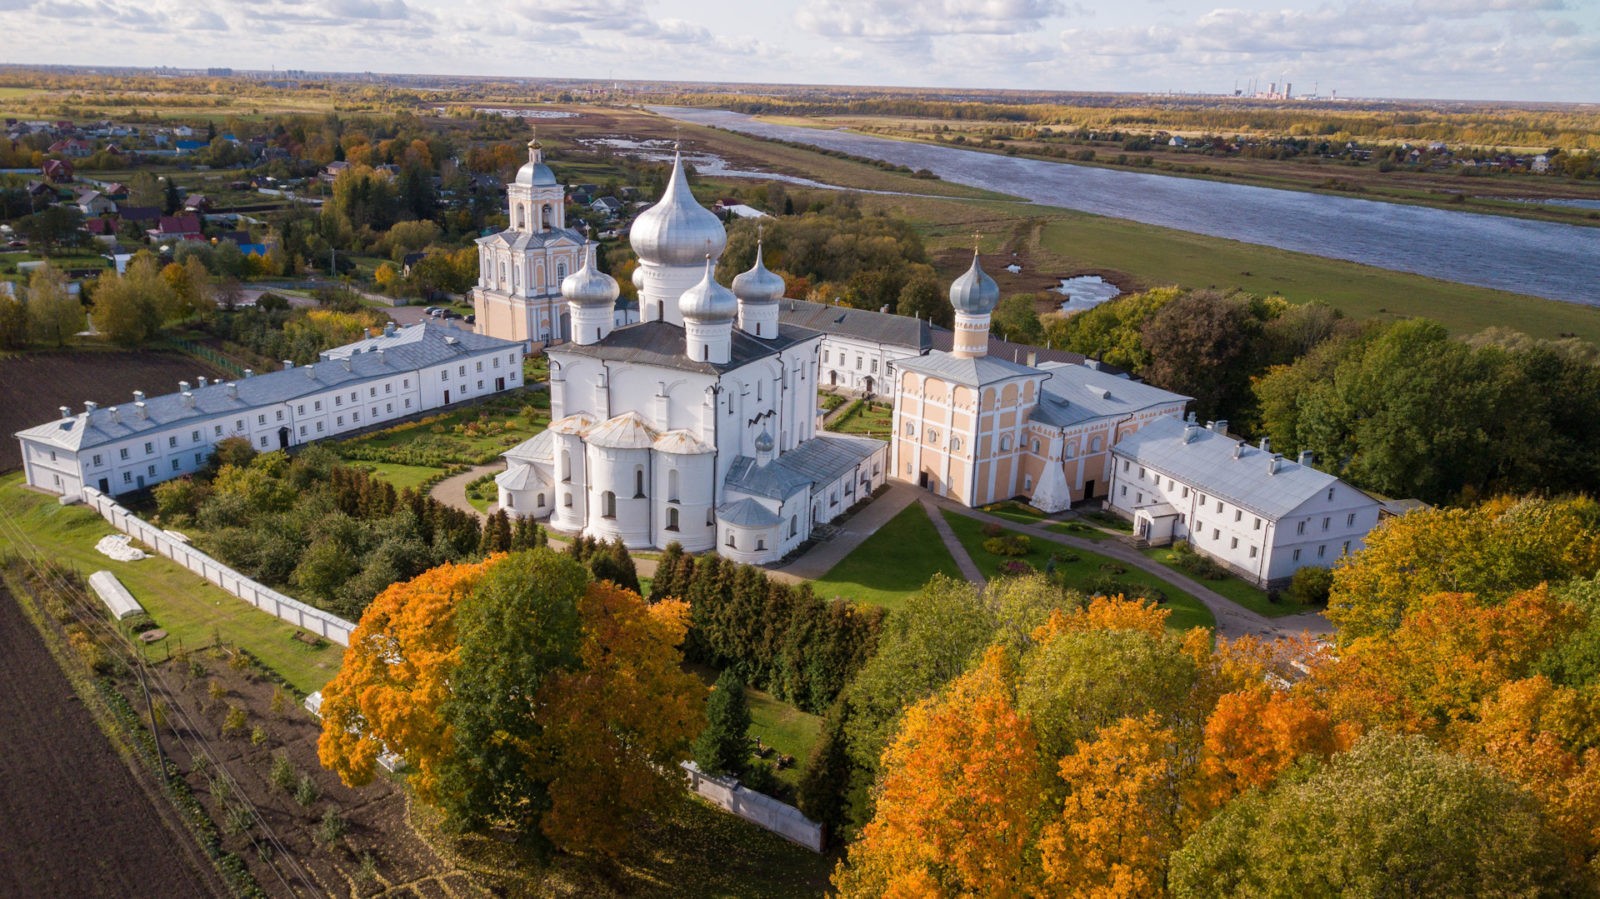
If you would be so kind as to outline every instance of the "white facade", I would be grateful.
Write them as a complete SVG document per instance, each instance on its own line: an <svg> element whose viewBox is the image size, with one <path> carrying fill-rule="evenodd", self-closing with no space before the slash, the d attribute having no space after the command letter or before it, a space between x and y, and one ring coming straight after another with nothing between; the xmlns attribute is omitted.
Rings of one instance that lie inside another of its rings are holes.
<svg viewBox="0 0 1600 899"><path fill-rule="evenodd" d="M149 398L136 391L130 404L103 408L91 401L76 415L64 406L59 420L18 432L28 484L57 494L76 495L87 485L113 496L200 470L221 439L245 438L259 452L283 449L405 418L424 411L522 386L522 350L519 345L421 323L329 351L317 362L230 382L180 382L180 392Z"/></svg>
<svg viewBox="0 0 1600 899"><path fill-rule="evenodd" d="M780 559L809 538L813 525L830 520L883 483L886 472L883 443L838 435L817 435L817 374L820 332L778 323L767 307L776 304L783 283L760 266L740 276L738 296L714 282L714 256L724 244L720 222L693 201L679 163L661 203L640 217L634 233L641 264L645 321L549 348L552 427L506 454L507 470L497 477L501 507L515 514L547 520L554 530L620 540L630 548L664 547L675 540L690 552L712 550L742 562L767 563ZM615 283L585 269L563 286L575 319L615 299ZM694 257L696 245L713 251Z"/></svg>
<svg viewBox="0 0 1600 899"><path fill-rule="evenodd" d="M1205 427L1170 417L1150 425L1115 448L1108 508L1133 521L1136 535L1156 546L1185 539L1193 549L1262 587L1284 586L1297 569L1308 566L1331 567L1340 557L1362 550L1366 534L1379 522L1379 501L1333 476L1312 468L1308 454L1296 462L1226 436L1225 425Z"/></svg>

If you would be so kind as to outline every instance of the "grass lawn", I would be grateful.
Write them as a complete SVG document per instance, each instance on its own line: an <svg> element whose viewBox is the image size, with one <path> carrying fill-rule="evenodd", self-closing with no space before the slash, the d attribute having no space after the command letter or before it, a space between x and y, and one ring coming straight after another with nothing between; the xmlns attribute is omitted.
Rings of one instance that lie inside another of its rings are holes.
<svg viewBox="0 0 1600 899"><path fill-rule="evenodd" d="M488 464L497 460L501 453L542 431L549 423L549 394L542 390L522 389L502 394L464 408L391 427L368 435L333 443L332 450L348 459L444 469L451 464Z"/></svg>
<svg viewBox="0 0 1600 899"><path fill-rule="evenodd" d="M1070 520L1069 521L1053 523L1045 526L1048 531L1094 541L1100 541L1111 539L1111 535L1096 527L1080 521Z"/></svg>
<svg viewBox="0 0 1600 899"><path fill-rule="evenodd" d="M355 462L352 466L370 471L377 477L389 482L398 492L415 487L420 488L423 484L440 475L444 469L436 467L420 466L380 462Z"/></svg>
<svg viewBox="0 0 1600 899"><path fill-rule="evenodd" d="M219 638L248 650L300 691L311 692L321 688L337 671L343 651L336 643L317 648L293 639L296 629L234 597L167 559L155 557L135 562L116 562L93 549L98 539L117 532L95 512L82 505L62 506L52 497L25 489L20 472L0 477L0 550L36 551L77 568L85 576L100 569L114 572L169 637L149 651L157 659L168 649L202 647Z"/></svg>
<svg viewBox="0 0 1600 899"><path fill-rule="evenodd" d="M1285 591L1279 591L1279 602L1273 603L1268 601L1266 592L1257 588L1237 577L1230 575L1218 580L1195 578L1212 590L1251 610L1268 617L1275 617L1317 610L1313 607L1305 606L1291 599ZM1176 554L1170 546L1144 550L1145 555L1176 571L1182 571L1175 562Z"/></svg>
<svg viewBox="0 0 1600 899"><path fill-rule="evenodd" d="M906 596L918 590L937 572L956 578L960 577L959 569L946 549L922 505L914 501L832 568L824 577L811 583L813 591L823 599L842 597L863 603L879 605L892 610L901 607Z"/></svg>
<svg viewBox="0 0 1600 899"><path fill-rule="evenodd" d="M775 774L792 788L798 786L801 773L819 736L822 723L822 717L804 712L761 691L747 688L746 696L752 722L749 734L760 739L779 753L793 756L796 764Z"/></svg>
<svg viewBox="0 0 1600 899"><path fill-rule="evenodd" d="M1045 520L1046 515L1038 510L1025 504L1013 501L1006 501L991 504L982 508L985 513L1023 524L1037 524Z"/></svg>
<svg viewBox="0 0 1600 899"><path fill-rule="evenodd" d="M888 403L857 400L830 425L829 429L835 432L880 437L886 437L892 429L893 406Z"/></svg>
<svg viewBox="0 0 1600 899"><path fill-rule="evenodd" d="M1032 537L1029 554L1015 558L1042 572L1053 554L1064 558L1055 567L1069 586L1085 586L1102 577L1111 577L1125 585L1159 590L1166 598L1164 606L1170 610L1169 627L1179 631L1198 626L1213 627L1215 622L1211 612L1194 597L1139 569L1127 567L1107 557L1094 553L1073 549ZM1009 560L982 548L986 538L982 531L983 523L958 513L942 512L946 521L984 575L992 579L1000 574L1002 564ZM1126 568L1119 574L1112 566ZM1066 561L1069 556L1077 556L1076 560ZM1004 531L1007 536L1016 532Z"/></svg>

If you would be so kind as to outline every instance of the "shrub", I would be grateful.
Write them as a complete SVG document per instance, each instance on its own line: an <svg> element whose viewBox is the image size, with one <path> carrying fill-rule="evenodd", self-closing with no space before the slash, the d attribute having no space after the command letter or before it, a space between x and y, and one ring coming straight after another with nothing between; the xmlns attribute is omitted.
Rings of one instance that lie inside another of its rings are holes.
<svg viewBox="0 0 1600 899"><path fill-rule="evenodd" d="M221 731L223 736L231 737L242 733L248 724L248 714L243 708L236 706L231 706L224 720Z"/></svg>
<svg viewBox="0 0 1600 899"><path fill-rule="evenodd" d="M346 833L348 826L345 820L336 810L330 807L325 812L317 829L317 840L323 844L330 846L342 838Z"/></svg>
<svg viewBox="0 0 1600 899"><path fill-rule="evenodd" d="M320 798L320 789L313 778L308 774L302 772L299 777L294 794L295 801L300 805L308 808Z"/></svg>
<svg viewBox="0 0 1600 899"><path fill-rule="evenodd" d="M273 756L272 766L269 775L269 783L275 788L287 794L294 793L299 782L300 774L292 761L284 754L279 753Z"/></svg>
<svg viewBox="0 0 1600 899"><path fill-rule="evenodd" d="M281 685L275 685L271 696L269 710L275 716L283 716L291 704L289 691Z"/></svg>
<svg viewBox="0 0 1600 899"><path fill-rule="evenodd" d="M259 746L265 743L269 737L263 726L258 725L252 728L250 737L250 741L253 746Z"/></svg>
<svg viewBox="0 0 1600 899"><path fill-rule="evenodd" d="M1294 574L1288 591L1290 598L1303 605L1314 606L1326 606L1333 581L1332 570L1320 567L1311 566L1299 569Z"/></svg>
<svg viewBox="0 0 1600 899"><path fill-rule="evenodd" d="M1227 570L1210 558L1197 553L1187 541L1179 541L1173 544L1173 564L1184 572L1203 579L1220 580L1227 576Z"/></svg>
<svg viewBox="0 0 1600 899"><path fill-rule="evenodd" d="M1034 572L1033 567L1024 561L1012 559L1005 562L1000 566L1000 572L1002 575L1015 577L1030 574Z"/></svg>
<svg viewBox="0 0 1600 899"><path fill-rule="evenodd" d="M981 528L981 533L986 537L994 538L1002 536L1004 529L1001 525L994 523L984 523Z"/></svg>
<svg viewBox="0 0 1600 899"><path fill-rule="evenodd" d="M984 550L993 554L1008 557L1018 557L1027 555L1031 550L1031 538L1025 535L1014 534L989 538L983 541Z"/></svg>

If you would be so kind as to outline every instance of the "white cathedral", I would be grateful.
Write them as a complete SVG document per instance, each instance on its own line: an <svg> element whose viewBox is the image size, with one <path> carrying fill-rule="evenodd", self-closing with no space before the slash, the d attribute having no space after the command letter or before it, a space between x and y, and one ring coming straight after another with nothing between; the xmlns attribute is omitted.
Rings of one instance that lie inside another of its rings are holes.
<svg viewBox="0 0 1600 899"><path fill-rule="evenodd" d="M659 548L676 541L689 551L715 550L731 559L755 564L778 561L809 537L814 527L832 520L886 482L886 444L865 438L818 432L817 383L822 332L779 322L784 280L764 267L759 249L754 267L723 288L713 275L727 238L721 220L694 200L678 157L661 201L638 217L631 230L642 321L619 326L617 282L596 268L593 245L563 226L563 192L533 144L510 190L511 228L479 241L481 272L476 297L479 333L528 341L570 338L549 348L552 424L546 431L505 453L508 469L497 477L499 505L514 515L543 519L557 532L621 539L628 548Z"/></svg>

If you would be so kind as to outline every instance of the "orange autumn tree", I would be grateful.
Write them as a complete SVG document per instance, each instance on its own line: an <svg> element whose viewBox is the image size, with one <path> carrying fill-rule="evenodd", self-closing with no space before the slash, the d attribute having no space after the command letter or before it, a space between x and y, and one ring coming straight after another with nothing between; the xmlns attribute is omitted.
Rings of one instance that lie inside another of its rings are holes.
<svg viewBox="0 0 1600 899"><path fill-rule="evenodd" d="M439 765L451 749L452 733L440 723L440 706L449 696L449 682L459 655L455 631L455 614L459 602L475 588L492 560L475 564L446 564L427 571L410 581L389 586L370 603L352 636L337 674L322 691L323 728L318 743L319 760L349 785L363 785L372 779L377 758L387 747L400 752L415 775L411 781L424 799L436 796Z"/></svg>
<svg viewBox="0 0 1600 899"><path fill-rule="evenodd" d="M883 757L875 815L834 874L834 882L843 897L966 895L997 897L1030 895L1036 891L1038 867L1034 849L1040 800L1048 778L1031 727L1018 711L1012 694L1010 665L1003 650L991 648L977 667L956 680L943 692L912 707Z"/></svg>
<svg viewBox="0 0 1600 899"><path fill-rule="evenodd" d="M468 565L446 565L384 591L363 616L338 674L325 693L320 759L353 786L371 779L375 757L384 746L401 754L414 769L419 798L440 808L451 826L472 830L501 828L530 843L582 851L616 852L624 847L627 830L674 795L664 787L699 726L703 687L680 669L686 612L675 602L648 608L637 595L608 583L592 584L586 569L569 557L541 548Z"/></svg>
<svg viewBox="0 0 1600 899"><path fill-rule="evenodd" d="M688 757L691 741L704 727L704 687L697 678L683 669L679 648L688 630L688 605L672 599L648 605L638 595L608 581L592 584L578 606L583 630L580 668L555 675L544 687L550 714L545 733L552 750L546 760L551 805L542 822L545 835L562 847L614 854L625 848L638 820L682 792L682 777L676 763Z"/></svg>
<svg viewBox="0 0 1600 899"><path fill-rule="evenodd" d="M1254 788L1265 788L1296 761L1308 754L1323 759L1352 746L1357 735L1355 727L1336 725L1331 715L1303 691L1274 689L1262 684L1221 696L1206 723L1202 772L1206 780L1206 801L1214 808L1241 792Z"/></svg>

